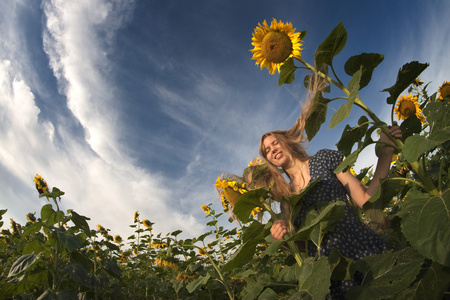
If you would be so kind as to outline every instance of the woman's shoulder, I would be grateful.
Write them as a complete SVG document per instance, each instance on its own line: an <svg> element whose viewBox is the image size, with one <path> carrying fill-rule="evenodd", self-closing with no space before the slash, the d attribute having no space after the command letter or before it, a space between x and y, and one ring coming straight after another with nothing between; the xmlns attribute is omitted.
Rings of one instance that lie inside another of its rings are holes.
<svg viewBox="0 0 450 300"><path fill-rule="evenodd" d="M326 167L332 169L336 168L342 161L343 159L343 155L341 151L328 149L320 149L316 154L311 157L311 160L321 164L325 164Z"/></svg>
<svg viewBox="0 0 450 300"><path fill-rule="evenodd" d="M338 157L342 157L343 155L341 151L328 149L322 149L318 151L317 152L313 157L321 158Z"/></svg>

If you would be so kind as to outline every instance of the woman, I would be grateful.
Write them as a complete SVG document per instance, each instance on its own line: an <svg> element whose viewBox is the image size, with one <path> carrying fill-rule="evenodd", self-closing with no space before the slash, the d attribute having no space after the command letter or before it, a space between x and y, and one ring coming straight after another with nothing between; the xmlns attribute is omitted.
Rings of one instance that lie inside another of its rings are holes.
<svg viewBox="0 0 450 300"><path fill-rule="evenodd" d="M302 143L306 141L304 134L304 126L306 118L309 114L308 107L304 107L300 117L292 128L286 131L278 130L264 134L261 139L259 149L260 154L268 164L268 175L273 183L271 193L274 200L280 200L282 196L289 197L298 193L310 182L320 177L320 181L304 195L302 208L292 225L284 220L276 220L269 231L275 240L283 238L291 226L300 227L308 212L312 209L317 209L319 202L334 202L341 198L346 204L344 217L333 230L326 234L320 246L320 254L328 256L334 247L343 255L354 260L358 260L370 255L380 254L386 247L376 233L363 224L355 214L350 206L348 196L360 207L375 193L380 186L380 180L387 177L394 152L393 143L387 135L382 132L380 138L381 146L378 152L378 161L373 179L367 188L348 171L333 174L335 170L343 160L342 152L330 150L321 150L312 156L307 155ZM347 280L343 282L333 282L330 288L333 299L345 299L344 293L352 286L360 284L360 277L355 280ZM401 129L395 124L390 127L390 134L396 138L401 138ZM317 253L317 248L311 241L308 245L308 254L314 257ZM289 207L287 203L282 202L281 210L284 215L289 216ZM289 180L279 170L282 169Z"/></svg>

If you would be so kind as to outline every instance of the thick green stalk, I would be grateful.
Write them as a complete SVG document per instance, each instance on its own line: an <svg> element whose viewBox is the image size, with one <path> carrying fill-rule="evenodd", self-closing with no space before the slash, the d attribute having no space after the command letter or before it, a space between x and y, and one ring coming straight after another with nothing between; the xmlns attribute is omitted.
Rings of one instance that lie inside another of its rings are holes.
<svg viewBox="0 0 450 300"><path fill-rule="evenodd" d="M234 300L234 296L227 283L219 269L212 259L210 255L208 255L208 257L212 265L216 271L220 278L223 284L230 299Z"/></svg>

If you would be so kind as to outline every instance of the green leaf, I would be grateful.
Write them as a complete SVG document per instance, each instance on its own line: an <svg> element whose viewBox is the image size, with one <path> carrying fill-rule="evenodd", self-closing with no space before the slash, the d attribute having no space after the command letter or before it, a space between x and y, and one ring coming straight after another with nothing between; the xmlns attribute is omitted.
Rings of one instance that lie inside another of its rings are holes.
<svg viewBox="0 0 450 300"><path fill-rule="evenodd" d="M421 268L424 258L411 248L404 248L403 250L395 252L384 252L378 255L370 256L358 261L354 265L356 270L364 274L364 278L361 286L357 286L350 288L346 295L350 299L384 299L391 298L392 295L408 287L415 279Z"/></svg>
<svg viewBox="0 0 450 300"><path fill-rule="evenodd" d="M244 297L241 298L244 300L252 300L257 298L264 288L266 284L270 283L270 279L267 274L262 274L262 275L258 277L257 281L251 278L245 278L246 284L247 284L244 290Z"/></svg>
<svg viewBox="0 0 450 300"><path fill-rule="evenodd" d="M118 266L116 262L112 261L107 261L105 264L105 268L108 273L109 274L114 277L117 278L121 278L122 273L122 269Z"/></svg>
<svg viewBox="0 0 450 300"><path fill-rule="evenodd" d="M71 210L70 211L71 215L71 219L74 224L79 228L89 237L91 237L91 234L89 226L86 220L90 220L90 218L85 217L78 214L75 211Z"/></svg>
<svg viewBox="0 0 450 300"><path fill-rule="evenodd" d="M387 99L387 104L394 104L401 93L410 85L414 82L414 81L429 65L428 63L424 64L416 61L411 62L406 64L399 70L397 77L396 82L392 87L382 90L390 93L390 95Z"/></svg>
<svg viewBox="0 0 450 300"><path fill-rule="evenodd" d="M317 69L321 69L324 64L332 65L332 61L335 56L344 48L347 40L347 33L345 27L341 21L332 31L328 36L321 44L318 48L315 53L316 61L316 65L315 63Z"/></svg>
<svg viewBox="0 0 450 300"><path fill-rule="evenodd" d="M448 189L438 196L433 196L429 194L422 193L416 190L412 190L408 192L407 197L403 204L401 213L398 214L402 217L401 229L406 238L417 251L424 256L450 268L450 189Z"/></svg>
<svg viewBox="0 0 450 300"><path fill-rule="evenodd" d="M313 299L325 299L329 292L330 280L331 273L330 268L327 257L320 257L317 261L312 258L307 258L303 263L297 275L299 286L299 291L305 291L312 296Z"/></svg>
<svg viewBox="0 0 450 300"><path fill-rule="evenodd" d="M191 293L197 289L197 288L206 284L210 278L212 276L208 273L204 276L200 276L196 279L191 282L187 285L186 284L186 289L187 289L189 293Z"/></svg>
<svg viewBox="0 0 450 300"><path fill-rule="evenodd" d="M328 104L331 100L323 97L321 92L317 92L314 98L312 110L305 123L305 130L309 141L312 140L319 130L322 124L326 121L327 109Z"/></svg>
<svg viewBox="0 0 450 300"><path fill-rule="evenodd" d="M359 89L361 89L368 85L371 79L374 69L384 60L384 55L376 53L362 53L362 54L350 57L345 64L344 68L346 73L352 77L358 70L362 69L362 73L361 78L360 85Z"/></svg>
<svg viewBox="0 0 450 300"><path fill-rule="evenodd" d="M422 130L422 124L420 120L418 119L416 115L412 115L405 120L401 123L400 128L402 132L402 140L404 140L404 141L409 137L416 133L420 133Z"/></svg>
<svg viewBox="0 0 450 300"><path fill-rule="evenodd" d="M339 174L341 172L354 165L358 157L361 150L359 149L356 150L345 158L345 159L334 171L335 174Z"/></svg>
<svg viewBox="0 0 450 300"><path fill-rule="evenodd" d="M294 62L292 57L290 57L281 65L280 70L280 74L278 84L280 86L286 83L291 84L295 79L295 71L298 67L295 66Z"/></svg>
<svg viewBox="0 0 450 300"><path fill-rule="evenodd" d="M435 130L439 130L444 128L450 126L450 118L447 116L450 116L450 101L439 101L437 102L429 102L424 109L423 112L426 117L428 122L431 129L431 133L435 131Z"/></svg>
<svg viewBox="0 0 450 300"><path fill-rule="evenodd" d="M277 281L286 282L296 281L296 275L299 271L300 266L296 263L291 266L285 265L278 275L277 277Z"/></svg>
<svg viewBox="0 0 450 300"><path fill-rule="evenodd" d="M91 286L88 273L81 264L72 262L72 263L68 264L63 267L63 271L69 275L78 285L84 286L90 288Z"/></svg>
<svg viewBox="0 0 450 300"><path fill-rule="evenodd" d="M31 254L26 254L19 257L12 265L8 274L8 278L15 276L25 271L26 270L36 262L40 259L40 253L36 254L37 253L29 253Z"/></svg>
<svg viewBox="0 0 450 300"><path fill-rule="evenodd" d="M56 217L56 213L53 209L52 205L50 204L45 204L41 209L41 218L44 224L48 225L46 226L51 226L55 224L57 222Z"/></svg>
<svg viewBox="0 0 450 300"><path fill-rule="evenodd" d="M351 272L352 260L345 257L341 255L337 249L333 249L328 257L331 273L331 279L335 281L340 281L347 280L351 279Z"/></svg>
<svg viewBox="0 0 450 300"><path fill-rule="evenodd" d="M352 108L356 98L358 94L359 87L359 83L361 78L362 70L358 70L353 76L349 83L348 87L350 94L349 94L347 102L337 109L330 121L329 128L333 128L341 122L350 115L350 112Z"/></svg>
<svg viewBox="0 0 450 300"><path fill-rule="evenodd" d="M253 239L258 236L260 236L263 231L265 227L265 225L264 225L259 222L255 220L255 221L252 222L249 227L245 228L243 231L243 237L242 239L244 243L251 239Z"/></svg>
<svg viewBox="0 0 450 300"><path fill-rule="evenodd" d="M76 237L73 233L63 232L58 231L57 235L59 240L69 252L80 249L83 245L83 241L77 236Z"/></svg>
<svg viewBox="0 0 450 300"><path fill-rule="evenodd" d="M23 254L38 253L42 252L44 250L43 246L39 240L40 239L34 239L29 242L26 243L24 247L22 252Z"/></svg>
<svg viewBox="0 0 450 300"><path fill-rule="evenodd" d="M330 222L334 223L341 219L345 214L345 206L346 204L342 201L338 201L329 204L320 210L319 215L306 222L294 235L287 239L287 241L292 241L305 240L309 239L309 235L316 225L322 222Z"/></svg>
<svg viewBox="0 0 450 300"><path fill-rule="evenodd" d="M420 300L424 299L431 300L439 300L444 299L444 292L448 291L450 287L450 268L441 265L433 262L426 272L424 276L422 277L414 288L413 292L406 298L413 300Z"/></svg>
<svg viewBox="0 0 450 300"><path fill-rule="evenodd" d="M260 243L264 241L264 239L251 239L245 243L236 251L228 262L224 265L223 270L225 271L230 270L241 267L245 265L251 261L254 255L256 250L256 246Z"/></svg>
<svg viewBox="0 0 450 300"><path fill-rule="evenodd" d="M351 152L354 144L361 141L365 135L368 127L369 126L368 121L369 123L368 117L362 116L358 122L358 126L353 127L353 128L348 125L347 124L338 143L336 144L338 149L343 152L344 156L348 156Z"/></svg>
<svg viewBox="0 0 450 300"><path fill-rule="evenodd" d="M25 236L29 235L33 235L33 236L38 232L40 231L42 227L42 223L41 222L37 222L30 225L25 228L24 229L22 234Z"/></svg>
<svg viewBox="0 0 450 300"><path fill-rule="evenodd" d="M266 288L260 295L258 298L258 300L277 300L279 299L277 293L270 288Z"/></svg>
<svg viewBox="0 0 450 300"><path fill-rule="evenodd" d="M261 207L261 199L266 193L267 195L267 190L263 189L258 189L249 191L241 196L240 196L233 209L233 213L243 222L248 222L252 210L256 207Z"/></svg>
<svg viewBox="0 0 450 300"><path fill-rule="evenodd" d="M420 156L430 150L431 150L449 140L450 134L450 126L442 129L434 131L430 136L426 137L418 135L414 135L407 138L403 149L403 153L406 160L411 163L418 160L419 156Z"/></svg>
<svg viewBox="0 0 450 300"><path fill-rule="evenodd" d="M291 210L290 217L292 223L295 219L298 215L302 207L302 202L300 201L308 191L312 189L322 178L323 177L319 177L312 181L304 188L297 194L291 197L287 200L289 203Z"/></svg>

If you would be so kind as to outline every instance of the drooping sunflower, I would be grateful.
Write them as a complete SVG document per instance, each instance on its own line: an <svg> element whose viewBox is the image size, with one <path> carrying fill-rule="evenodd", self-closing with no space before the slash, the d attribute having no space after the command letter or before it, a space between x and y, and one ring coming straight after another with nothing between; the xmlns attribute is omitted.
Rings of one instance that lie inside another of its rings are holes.
<svg viewBox="0 0 450 300"><path fill-rule="evenodd" d="M413 115L417 115L416 116L422 123L424 122L424 118L422 114L422 111L419 106L418 99L417 97L413 97L410 93L409 95L404 94L406 95L401 95L398 99L397 104L394 110L395 114L396 112L397 119L401 120L405 120L409 117Z"/></svg>
<svg viewBox="0 0 450 300"><path fill-rule="evenodd" d="M209 207L205 205L202 205L202 209L206 214L210 214L211 212Z"/></svg>
<svg viewBox="0 0 450 300"><path fill-rule="evenodd" d="M34 183L35 181L36 188L40 194L47 193L49 192L47 183L43 178L43 177L38 174L36 174L34 178Z"/></svg>
<svg viewBox="0 0 450 300"><path fill-rule="evenodd" d="M284 23L281 21L277 21L274 17L269 28L266 20L265 19L262 25L259 22L253 33L252 40L252 44L254 47L251 51L253 54L252 60L256 60L256 65L260 65L261 70L265 67L268 69L270 74L274 74L277 69L279 73L281 65L290 57L301 58L302 42L300 38L300 32L295 33L295 29L290 22Z"/></svg>
<svg viewBox="0 0 450 300"><path fill-rule="evenodd" d="M146 219L142 221L142 224L146 227L150 229L152 228L152 225L153 223Z"/></svg>
<svg viewBox="0 0 450 300"><path fill-rule="evenodd" d="M450 82L446 81L439 87L438 93L439 91L439 97L436 99L440 100L444 100L443 99L450 96Z"/></svg>

